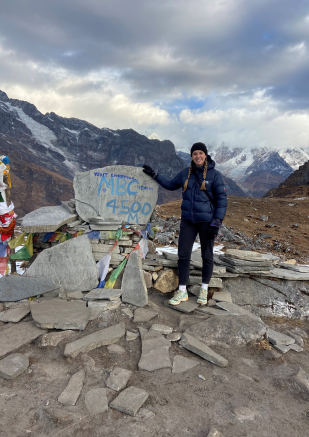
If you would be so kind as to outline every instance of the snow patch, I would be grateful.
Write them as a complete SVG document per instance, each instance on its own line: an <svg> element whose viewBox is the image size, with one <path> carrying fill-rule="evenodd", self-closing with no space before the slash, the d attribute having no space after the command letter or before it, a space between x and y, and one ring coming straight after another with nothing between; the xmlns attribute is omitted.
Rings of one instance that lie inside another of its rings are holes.
<svg viewBox="0 0 309 437"><path fill-rule="evenodd" d="M31 132L34 138L41 144L47 148L50 148L59 152L57 148L53 146L52 141L56 141L57 139L54 133L47 127L37 122L30 117L20 108L11 105L10 103L6 102L6 106L8 107L10 111L17 113L20 119L27 127Z"/></svg>
<svg viewBox="0 0 309 437"><path fill-rule="evenodd" d="M79 133L79 131L71 130L65 127L63 127L61 128L77 136L79 136L80 131Z"/></svg>
<svg viewBox="0 0 309 437"><path fill-rule="evenodd" d="M162 140L156 133L152 133L149 137L148 135L148 139L153 140L157 140L162 141Z"/></svg>

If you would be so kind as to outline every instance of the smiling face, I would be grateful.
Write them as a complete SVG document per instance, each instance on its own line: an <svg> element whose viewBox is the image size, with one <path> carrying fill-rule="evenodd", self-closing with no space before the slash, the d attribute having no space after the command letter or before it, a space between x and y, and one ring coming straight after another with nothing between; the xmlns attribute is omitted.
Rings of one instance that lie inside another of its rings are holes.
<svg viewBox="0 0 309 437"><path fill-rule="evenodd" d="M206 154L203 151L197 150L192 153L192 159L196 166L199 167L203 166L206 158Z"/></svg>

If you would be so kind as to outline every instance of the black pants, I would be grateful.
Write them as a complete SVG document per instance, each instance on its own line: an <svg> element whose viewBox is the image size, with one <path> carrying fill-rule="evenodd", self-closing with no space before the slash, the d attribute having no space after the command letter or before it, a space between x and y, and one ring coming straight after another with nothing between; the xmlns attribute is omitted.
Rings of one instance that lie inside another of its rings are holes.
<svg viewBox="0 0 309 437"><path fill-rule="evenodd" d="M204 222L192 223L185 220L181 220L180 229L178 248L178 255L179 285L186 285L188 284L190 269L190 261L193 245L197 234L199 234L203 264L202 273L202 282L208 284L212 275L213 269L213 255L214 239L209 239L209 232L210 222Z"/></svg>

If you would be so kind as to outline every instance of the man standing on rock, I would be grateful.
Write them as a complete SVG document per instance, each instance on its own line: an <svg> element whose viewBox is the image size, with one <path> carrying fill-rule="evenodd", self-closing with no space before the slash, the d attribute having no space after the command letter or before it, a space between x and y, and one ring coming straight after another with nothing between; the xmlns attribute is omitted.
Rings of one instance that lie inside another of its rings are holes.
<svg viewBox="0 0 309 437"><path fill-rule="evenodd" d="M182 212L181 217L178 251L179 289L169 301L170 305L177 305L184 301L188 300L187 286L189 278L190 268L190 261L193 245L197 235L199 234L203 264L202 271L202 285L196 302L202 305L207 305L208 286L213 270L213 255L214 239L217 237L219 229L225 216L227 207L227 199L226 192L222 178L220 174L215 168L215 163L207 153L207 149L204 143L198 142L191 147L191 155L192 159L190 167L184 169L179 173L170 181L158 174L148 165L143 165L143 171L154 179L163 187L172 191L182 188L182 195L183 199L181 207Z"/></svg>

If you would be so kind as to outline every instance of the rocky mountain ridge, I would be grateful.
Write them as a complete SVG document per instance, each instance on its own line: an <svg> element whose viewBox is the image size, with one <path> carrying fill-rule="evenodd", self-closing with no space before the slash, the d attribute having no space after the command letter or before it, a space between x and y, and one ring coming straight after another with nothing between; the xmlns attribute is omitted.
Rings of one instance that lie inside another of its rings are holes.
<svg viewBox="0 0 309 437"><path fill-rule="evenodd" d="M268 191L263 197L295 197L300 198L309 197L309 161L303 165L299 167L299 169L294 172L283 182L279 186Z"/></svg>
<svg viewBox="0 0 309 437"><path fill-rule="evenodd" d="M175 148L172 142L168 141L151 140L131 129L127 129L114 131L107 128L99 128L85 121L74 118L67 118L59 116L53 112L42 114L34 105L24 101L9 98L4 92L0 91L0 125L1 153L9 154L12 164L12 173L16 172L18 162L25 162L27 165L19 167L18 176L24 180L25 186L23 198L26 194L26 187L30 186L32 177L26 170L28 164L40 167L41 182L45 187L43 196L36 196L35 202L32 198L26 205L15 190L14 183L12 189L12 197L18 205L17 209L20 214L28 212L38 207L58 203L65 196L76 171L80 172L115 164L124 165L141 166L146 163L168 178L172 178L187 165L176 155ZM53 174L57 174L66 180L65 184L67 188L60 193L51 195L42 175L46 172L46 182L51 174L47 170ZM180 197L180 192L168 192L160 187L158 203L169 201Z"/></svg>

